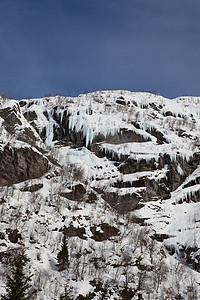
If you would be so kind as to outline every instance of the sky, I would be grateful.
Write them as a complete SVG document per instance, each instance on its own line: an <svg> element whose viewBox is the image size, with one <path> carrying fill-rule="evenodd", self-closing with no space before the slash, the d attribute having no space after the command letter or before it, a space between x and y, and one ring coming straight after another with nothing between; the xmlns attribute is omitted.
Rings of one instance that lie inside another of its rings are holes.
<svg viewBox="0 0 200 300"><path fill-rule="evenodd" d="M47 94L74 95L89 91L108 89L118 89L151 91L155 90L165 97L173 98L184 95L200 96L200 1L195 0L59 0L0 0L0 90L8 96L16 98L41 97Z"/></svg>

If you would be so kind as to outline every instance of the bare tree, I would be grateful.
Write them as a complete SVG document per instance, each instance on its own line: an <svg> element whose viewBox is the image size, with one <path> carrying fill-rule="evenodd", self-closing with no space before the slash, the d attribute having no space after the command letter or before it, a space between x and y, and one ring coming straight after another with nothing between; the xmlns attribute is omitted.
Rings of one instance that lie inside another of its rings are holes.
<svg viewBox="0 0 200 300"><path fill-rule="evenodd" d="M191 300L196 300L198 299L198 295L196 281L195 283L194 277L190 276L188 279L187 288L187 296L188 298L186 299Z"/></svg>
<svg viewBox="0 0 200 300"><path fill-rule="evenodd" d="M153 271L153 279L155 291L158 293L159 288L162 282L166 279L167 275L168 269L164 261L163 257L161 257L159 261L155 264Z"/></svg>

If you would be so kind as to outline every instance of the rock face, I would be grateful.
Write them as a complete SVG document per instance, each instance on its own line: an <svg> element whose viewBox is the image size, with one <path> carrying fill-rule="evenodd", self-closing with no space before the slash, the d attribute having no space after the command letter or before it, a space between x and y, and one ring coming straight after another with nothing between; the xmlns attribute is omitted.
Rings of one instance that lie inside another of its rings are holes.
<svg viewBox="0 0 200 300"><path fill-rule="evenodd" d="M131 193L132 194L119 195L116 193L111 193L107 192L103 194L102 198L121 214L126 213L132 211L138 207L139 202L141 198L141 196L137 194Z"/></svg>
<svg viewBox="0 0 200 300"><path fill-rule="evenodd" d="M40 177L46 173L48 169L49 163L48 165L48 160L44 156L30 148L22 148L18 149L12 148L10 149L7 145L0 154L0 185L10 185L21 182L26 180Z"/></svg>
<svg viewBox="0 0 200 300"><path fill-rule="evenodd" d="M78 184L74 186L73 185L72 191L68 193L61 193L60 196L65 197L70 200L79 201L81 201L86 193L86 190L82 184Z"/></svg>
<svg viewBox="0 0 200 300"><path fill-rule="evenodd" d="M2 127L4 131L2 137L3 138L0 142L0 146L3 145L0 148L0 185L10 185L21 182L26 180L40 177L48 171L49 165L48 159L40 152L41 150L37 145L40 138L35 131L25 120L21 111L19 103L13 100L13 104L11 101L10 106L0 109L0 116L2 121Z"/></svg>
<svg viewBox="0 0 200 300"><path fill-rule="evenodd" d="M91 232L93 233L93 237L92 238L96 241L102 241L107 240L111 237L113 236L117 236L119 233L118 229L105 223L101 223L103 224L100 224L99 228L97 231L97 226L94 226L90 228Z"/></svg>
<svg viewBox="0 0 200 300"><path fill-rule="evenodd" d="M112 290L104 297L130 299L149 299L148 289L154 290L151 300L162 298L166 290L154 280L160 270L159 261L171 261L172 257L177 258L198 272L200 264L200 231L199 227L200 213L200 141L199 134L200 98L179 98L171 100L157 95L124 91L103 91L80 96L75 98L59 96L17 101L11 100L0 105L0 228L0 264L10 260L10 249L25 246L32 260L37 299L56 299L60 296L56 290L66 279L64 273L59 275L55 260L63 234L67 237L69 244L70 267L69 274L72 281L77 283L88 278L96 284L88 290L88 295L82 296L78 294L73 299L98 298L108 292L102 274L108 274L109 286L126 287L118 292ZM184 299L188 292L182 288L175 294L169 295L169 299ZM163 275L164 285L170 292L170 285L167 278L174 278L174 274ZM48 280L52 275L52 280L49 285ZM39 267L41 274L36 273Z"/></svg>
<svg viewBox="0 0 200 300"><path fill-rule="evenodd" d="M5 126L6 130L10 133L15 133L16 124L17 125L22 125L22 123L20 119L20 109L18 104L14 104L13 106L4 108L0 110L0 117L2 117L4 119L3 126Z"/></svg>
<svg viewBox="0 0 200 300"><path fill-rule="evenodd" d="M160 199L169 199L172 193L194 172L198 165L200 156L198 145L198 137L195 132L198 119L195 115L195 110L188 113L188 118L191 118L192 135L185 129L186 117L181 111L182 107L187 103L180 104L180 100L176 100L176 106L180 105L180 112L177 114L175 106L171 106L161 97L149 95L139 95L138 100L134 93L121 96L107 93L98 95L98 93L87 96L86 103L80 105L81 100L67 99L59 97L25 101L15 102L9 106L3 107L0 111L0 116L3 120L2 124L11 135L15 134L17 139L37 148L40 152L35 152L33 148L15 149L8 145L1 150L0 157L1 162L0 171L1 184L10 184L20 182L28 179L41 177L48 169L48 162L36 145L37 140L40 139L50 148L53 144L59 147L69 146L77 149L85 146L99 158L106 158L116 166L122 177L112 181L108 180L102 189L99 185L94 187L103 195L104 200L121 213L131 211L136 208L139 202ZM81 184L66 195L65 191L60 194L69 199L83 198L86 191L81 191ZM188 143L188 147L196 150L186 159L187 146L183 147L186 151L182 154L182 143ZM124 177L136 173L142 174L138 179L124 181ZM152 177L153 172L160 171L159 179ZM193 201L198 202L198 192L194 192ZM148 147L153 148L153 154L148 155ZM117 191L110 191L109 186L117 189ZM130 189L124 192L120 195L121 189ZM177 142L175 146L171 134ZM131 149L126 152L125 145ZM130 188L135 189L131 194ZM165 129L167 123L168 133Z"/></svg>

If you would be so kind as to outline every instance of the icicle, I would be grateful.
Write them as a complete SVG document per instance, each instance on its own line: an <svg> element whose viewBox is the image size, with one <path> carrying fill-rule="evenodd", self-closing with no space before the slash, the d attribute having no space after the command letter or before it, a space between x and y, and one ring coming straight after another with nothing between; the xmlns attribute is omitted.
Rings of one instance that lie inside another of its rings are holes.
<svg viewBox="0 0 200 300"><path fill-rule="evenodd" d="M181 167L180 166L179 164L177 167L177 172L182 176L184 176L184 173Z"/></svg>
<svg viewBox="0 0 200 300"><path fill-rule="evenodd" d="M48 116L49 121L46 127L46 135L45 142L46 146L50 147L52 145L53 137L53 129L55 121L54 120L52 115L53 111L49 111L51 112L48 111Z"/></svg>
<svg viewBox="0 0 200 300"><path fill-rule="evenodd" d="M63 109L60 114L60 124L62 124L63 117L64 113L64 109Z"/></svg>

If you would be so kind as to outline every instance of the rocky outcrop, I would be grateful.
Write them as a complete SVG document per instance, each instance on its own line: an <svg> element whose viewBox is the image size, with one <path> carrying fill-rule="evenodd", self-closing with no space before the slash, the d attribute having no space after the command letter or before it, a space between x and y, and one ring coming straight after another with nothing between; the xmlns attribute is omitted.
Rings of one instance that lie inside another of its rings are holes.
<svg viewBox="0 0 200 300"><path fill-rule="evenodd" d="M21 234L19 233L17 229L13 230L9 229L7 229L8 239L13 243L18 243L22 238Z"/></svg>
<svg viewBox="0 0 200 300"><path fill-rule="evenodd" d="M123 214L133 210L137 208L142 196L137 193L136 195L136 193L120 195L116 193L111 193L107 192L102 194L102 196L105 201L120 213Z"/></svg>
<svg viewBox="0 0 200 300"><path fill-rule="evenodd" d="M60 193L60 196L64 197L70 200L77 201L82 201L85 194L86 194L86 190L84 186L81 184L77 184L72 187L72 191L67 193L63 192Z"/></svg>
<svg viewBox="0 0 200 300"><path fill-rule="evenodd" d="M18 101L12 100L1 104L0 111L0 200L1 225L0 240L0 253L1 275L6 269L15 249L24 247L31 260L36 299L50 299L59 298L64 289L65 275L69 276L68 282L73 285L77 299L91 299L101 297L127 299L160 298L171 285L172 276L178 283L179 277L176 264L168 256L165 245L170 254L199 272L200 268L199 246L199 207L200 193L198 189L200 184L199 163L200 159L199 146L199 109L200 99L178 100L166 99L160 96L122 91L105 91L81 95L75 98L58 96ZM57 252L62 248L61 239L62 234L67 236L69 255L69 271L59 273L56 266ZM156 287L154 277L165 269L166 274L162 283ZM83 295L78 291L78 285L89 281L87 294ZM187 298L187 281L180 294ZM171 298L176 299L175 291ZM98 283L97 278L103 281Z"/></svg>
<svg viewBox="0 0 200 300"><path fill-rule="evenodd" d="M43 184L41 183L37 184L31 185L30 186L26 186L21 189L20 190L24 192L35 192L39 190L43 187Z"/></svg>
<svg viewBox="0 0 200 300"><path fill-rule="evenodd" d="M141 188L145 188L145 189L142 194L142 197L146 202L151 200L162 199L168 199L170 196L170 191L168 187L167 186L167 180L166 178L162 178L159 182L154 179L150 179L146 176L145 178L145 176L133 181L126 181L120 180L114 183L113 186L120 189L121 188L127 188L132 187Z"/></svg>
<svg viewBox="0 0 200 300"><path fill-rule="evenodd" d="M16 125L22 125L22 123L20 119L20 109L18 104L16 102L13 106L4 108L0 110L0 118L1 116L4 120L3 126L5 126L5 129L11 134L15 133Z"/></svg>
<svg viewBox="0 0 200 300"><path fill-rule="evenodd" d="M166 247L170 255L172 255L176 254L179 258L181 261L190 266L195 270L198 272L200 272L200 262L199 247L195 246L188 246L181 244L179 244L176 249L174 246L175 245L166 245Z"/></svg>
<svg viewBox="0 0 200 300"><path fill-rule="evenodd" d="M23 116L20 109L20 105L16 102L10 107L8 107L1 109L0 110L0 117L4 120L2 124L2 125L6 130L9 134L14 135L17 140L21 141L37 148L37 142L39 138L39 137L33 128L27 123L25 123L26 121ZM32 115L32 113L28 114L27 112L27 115Z"/></svg>
<svg viewBox="0 0 200 300"><path fill-rule="evenodd" d="M96 241L101 241L108 240L110 237L115 236L119 234L119 230L115 227L105 223L103 223L98 226L91 226L90 229L93 235L92 238Z"/></svg>
<svg viewBox="0 0 200 300"><path fill-rule="evenodd" d="M72 237L76 236L82 239L86 239L86 235L85 237L86 232L84 227L75 227L72 225L68 226L70 227L65 227L59 230L62 232L68 237Z"/></svg>
<svg viewBox="0 0 200 300"><path fill-rule="evenodd" d="M33 149L29 147L19 148L10 148L8 144L0 153L0 185L10 185L24 181L28 179L32 179L41 177L43 175L48 171L49 165L47 158L38 152Z"/></svg>

